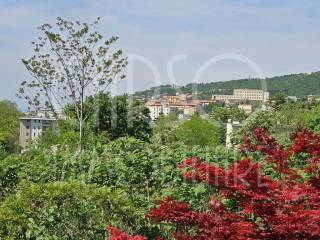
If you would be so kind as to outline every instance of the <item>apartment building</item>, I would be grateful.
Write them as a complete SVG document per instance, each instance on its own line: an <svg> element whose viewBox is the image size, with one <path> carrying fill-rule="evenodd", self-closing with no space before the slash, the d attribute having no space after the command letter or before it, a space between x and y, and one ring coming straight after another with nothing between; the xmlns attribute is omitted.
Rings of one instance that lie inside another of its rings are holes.
<svg viewBox="0 0 320 240"><path fill-rule="evenodd" d="M212 96L212 100L223 101L247 101L245 100L254 101L260 101L265 102L268 98L269 100L269 92L263 91L264 90L252 89L234 89L233 94L234 95L214 95Z"/></svg>
<svg viewBox="0 0 320 240"><path fill-rule="evenodd" d="M57 119L64 119L65 117L63 110L56 110L54 115L52 111L48 110L40 110L36 112L31 112L25 113L25 115L24 116L20 118L20 124L19 143L23 152L24 151L26 150L30 142L34 141L35 140L44 132L49 128L52 127L56 127L57 125Z"/></svg>
<svg viewBox="0 0 320 240"><path fill-rule="evenodd" d="M20 118L20 129L19 142L23 152L24 151L26 150L30 142L34 141L35 140L45 131L50 127L57 122L56 118L51 117L37 116L25 116Z"/></svg>
<svg viewBox="0 0 320 240"><path fill-rule="evenodd" d="M164 106L159 102L151 101L146 104L146 105L149 110L149 114L152 121L153 121L160 117L160 115L164 114L165 113L166 115L169 114L170 110L169 111L167 106L165 112L164 110Z"/></svg>

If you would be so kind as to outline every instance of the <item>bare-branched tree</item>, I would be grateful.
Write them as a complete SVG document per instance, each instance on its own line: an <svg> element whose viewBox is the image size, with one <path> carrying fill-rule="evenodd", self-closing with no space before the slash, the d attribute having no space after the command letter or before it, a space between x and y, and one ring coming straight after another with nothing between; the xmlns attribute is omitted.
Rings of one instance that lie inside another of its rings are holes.
<svg viewBox="0 0 320 240"><path fill-rule="evenodd" d="M96 94L107 91L111 83L118 79L124 78L124 70L127 64L127 59L123 57L122 50L112 48L118 37L114 37L104 40L102 35L95 30L95 26L99 23L99 18L91 24L67 21L58 16L55 28L47 23L38 28L42 35L34 42L32 42L34 55L28 59L22 59L23 63L33 78L28 81L23 81L19 90L18 96L25 99L28 103L29 109L39 110L41 108L48 108L57 116L57 108L63 109L67 105L72 105L74 106L79 126L79 147L82 148L83 133L86 120L90 113L90 110L85 108L84 104L86 96Z"/></svg>

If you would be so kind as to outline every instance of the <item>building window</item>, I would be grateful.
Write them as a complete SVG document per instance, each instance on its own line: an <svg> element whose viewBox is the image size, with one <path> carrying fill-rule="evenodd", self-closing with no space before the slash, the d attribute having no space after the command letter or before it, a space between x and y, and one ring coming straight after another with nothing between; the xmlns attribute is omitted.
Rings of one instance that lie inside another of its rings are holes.
<svg viewBox="0 0 320 240"><path fill-rule="evenodd" d="M29 132L28 133L27 131L26 136L29 136Z"/></svg>
<svg viewBox="0 0 320 240"><path fill-rule="evenodd" d="M30 126L28 125L27 124L26 129L30 129Z"/></svg>

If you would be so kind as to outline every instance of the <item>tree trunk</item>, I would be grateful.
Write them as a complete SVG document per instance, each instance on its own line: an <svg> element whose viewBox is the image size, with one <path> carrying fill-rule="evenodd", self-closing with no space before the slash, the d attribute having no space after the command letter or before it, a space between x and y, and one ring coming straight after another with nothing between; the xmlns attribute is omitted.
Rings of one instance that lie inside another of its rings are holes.
<svg viewBox="0 0 320 240"><path fill-rule="evenodd" d="M80 105L80 113L79 126L80 130L79 137L79 149L81 153L83 147L83 145L82 147L83 141L83 135L84 115L83 117L84 113L84 87L82 82L81 92Z"/></svg>
<svg viewBox="0 0 320 240"><path fill-rule="evenodd" d="M82 117L80 117L79 124L79 131L80 129L79 134L79 149L81 153L82 150L82 146L83 132L83 121Z"/></svg>

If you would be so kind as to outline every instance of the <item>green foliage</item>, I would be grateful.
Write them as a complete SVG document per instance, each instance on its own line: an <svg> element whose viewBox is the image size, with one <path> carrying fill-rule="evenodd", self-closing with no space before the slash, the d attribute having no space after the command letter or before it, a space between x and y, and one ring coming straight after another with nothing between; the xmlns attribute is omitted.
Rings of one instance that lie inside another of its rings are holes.
<svg viewBox="0 0 320 240"><path fill-rule="evenodd" d="M233 144L240 144L243 140L244 133L245 134L250 134L255 128L259 127L268 129L271 133L275 132L271 130L274 130L277 124L277 120L276 120L274 112L261 110L262 111L257 111L255 112L243 122L243 126L238 130L233 133L232 140Z"/></svg>
<svg viewBox="0 0 320 240"><path fill-rule="evenodd" d="M308 127L316 132L320 133L320 105L316 105L312 110L312 113L308 120L309 120L307 124L308 124Z"/></svg>
<svg viewBox="0 0 320 240"><path fill-rule="evenodd" d="M213 109L216 109L218 107L223 107L226 105L223 103L211 103L209 104L204 106L203 109L205 113L209 114L215 110Z"/></svg>
<svg viewBox="0 0 320 240"><path fill-rule="evenodd" d="M20 158L16 156L12 155L0 160L0 202L9 194L14 192L20 180L18 175L21 168L22 163Z"/></svg>
<svg viewBox="0 0 320 240"><path fill-rule="evenodd" d="M278 105L274 108L272 110L258 111L254 113L247 119L243 122L242 128L237 131L233 134L233 142L237 144L241 143L243 138L244 133L249 134L257 127L262 127L268 129L272 136L279 140L282 144L286 144L289 140L292 132L298 129L303 128L308 128L315 129L316 124L317 108L311 108L308 104L301 102L285 102Z"/></svg>
<svg viewBox="0 0 320 240"><path fill-rule="evenodd" d="M18 142L19 140L19 121L20 113L17 109L16 105L14 103L7 101L0 101L0 159L11 153L13 153L18 152L19 148Z"/></svg>
<svg viewBox="0 0 320 240"><path fill-rule="evenodd" d="M282 104L278 110L276 112L277 121L282 125L285 125L294 129L299 128L307 127L309 121L313 114L313 110L309 108L309 107L306 103L302 102L287 102L283 104Z"/></svg>
<svg viewBox="0 0 320 240"><path fill-rule="evenodd" d="M0 238L3 239L62 239L75 239L105 239L105 227L111 222L112 216L111 212L114 205L112 201L114 196L107 187L99 188L78 182L53 182L45 184L33 184L29 186L24 186L14 195L7 198L0 206Z"/></svg>
<svg viewBox="0 0 320 240"><path fill-rule="evenodd" d="M199 116L195 114L191 119L184 122L175 130L175 134L178 140L182 142L187 145L191 145L208 146L216 146L222 143L222 139L223 133L222 127L217 123L207 121L203 119Z"/></svg>
<svg viewBox="0 0 320 240"><path fill-rule="evenodd" d="M141 101L134 99L129 105L129 109L127 121L127 130L128 136L134 137L142 140L147 141L149 140L152 133L152 130L150 126L150 122L151 120L149 114L149 109L145 107L145 106Z"/></svg>
<svg viewBox="0 0 320 240"><path fill-rule="evenodd" d="M65 120L59 120L58 123L57 128L48 128L31 147L44 149L49 149L53 146L67 146L71 149L76 149L78 146L78 137L79 135L77 129L78 125L75 119L69 119ZM87 147L95 143L91 141L93 137L92 131L84 131L84 135L86 140L83 147Z"/></svg>
<svg viewBox="0 0 320 240"><path fill-rule="evenodd" d="M189 156L197 156L210 162L215 162L226 166L234 161L240 155L236 152L222 148L213 148L189 147L177 143L173 143L168 146L147 143L131 138L120 138L107 145L105 150L102 154L99 161L95 163L90 174L90 182L102 186L106 185L114 189L121 189L127 193L135 213L136 213L134 224L135 228L129 229L142 234L144 230L136 227L139 226L144 226L148 223L144 217L148 209L155 206L155 201L169 195L174 197L174 198L189 202L194 207L200 209L207 209L206 201L210 195L210 190L204 185L189 184L182 178L180 170L177 167L181 160Z"/></svg>
<svg viewBox="0 0 320 240"><path fill-rule="evenodd" d="M181 123L182 122L179 122L177 114L171 112L168 116L162 115L157 119L154 126L153 127L153 131L152 142L163 145L165 144L169 144L177 141L176 134L175 136L175 131L177 128Z"/></svg>
<svg viewBox="0 0 320 240"><path fill-rule="evenodd" d="M0 177L0 185L4 186L2 195L5 199L6 205L10 202L18 201L23 191L23 195L29 194L30 188L25 184L33 183L37 185L46 186L58 182L80 181L84 184L110 188L112 192L117 192L120 199L116 200L112 213L112 225L120 226L128 232L148 234L152 237L158 231L157 227L151 228L151 232L146 232L145 226L152 224L145 221L145 215L149 208L153 207L157 199L170 195L187 202L198 209L207 210L207 201L210 195L209 189L204 185L192 185L184 181L177 166L183 159L189 156L196 156L210 162L216 162L223 166L227 166L238 158L239 154L232 150L228 150L223 147L207 147L187 146L183 144L175 143L166 146L146 142L132 138L120 138L103 146L96 146L89 149L85 149L80 153L63 146L50 150L45 150L38 148L32 149L20 156L1 162ZM48 232L51 226L45 225L43 231ZM51 201L48 197L43 200L51 206ZM21 226L26 222L17 222L16 226ZM104 216L108 219L111 213ZM16 202L17 206L23 201ZM118 203L122 206L116 207ZM68 200L60 200L63 202Z"/></svg>
<svg viewBox="0 0 320 240"><path fill-rule="evenodd" d="M212 111L210 115L210 118L215 120L218 121L225 123L230 119L233 121L242 121L246 119L248 117L245 111L236 107L221 107L217 106L213 108L212 107Z"/></svg>
<svg viewBox="0 0 320 240"><path fill-rule="evenodd" d="M126 94L112 98L110 94L100 93L96 95L87 97L84 103L84 107L86 110L87 121L84 127L84 140L92 142L98 135L102 138L105 137L104 141L114 140L120 137L129 136L146 141L148 141L152 132L150 125L149 111L142 102L136 99L129 99ZM70 117L68 124L69 125L68 129L62 125L65 129L61 129L61 133L72 131L79 131L77 124L72 124L72 120L76 119L76 110L74 105L69 105L66 109L66 111Z"/></svg>
<svg viewBox="0 0 320 240"><path fill-rule="evenodd" d="M284 93L278 93L268 99L268 105L272 108L276 110L279 110L282 106L282 105L286 103L286 97Z"/></svg>

